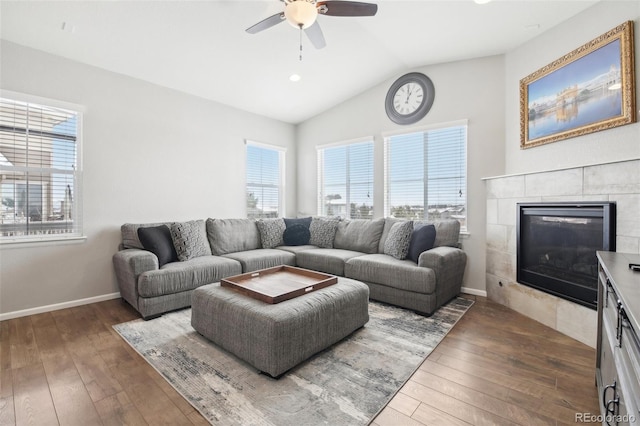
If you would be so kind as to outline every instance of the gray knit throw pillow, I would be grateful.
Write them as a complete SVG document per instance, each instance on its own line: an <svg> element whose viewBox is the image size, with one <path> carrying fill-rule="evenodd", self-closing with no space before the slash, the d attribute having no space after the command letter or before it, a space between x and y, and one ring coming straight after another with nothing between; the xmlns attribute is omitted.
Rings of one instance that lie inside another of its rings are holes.
<svg viewBox="0 0 640 426"><path fill-rule="evenodd" d="M256 222L261 238L262 248L269 249L284 245L283 238L283 234L286 228L285 221L281 218L276 218L272 219L261 219Z"/></svg>
<svg viewBox="0 0 640 426"><path fill-rule="evenodd" d="M211 255L211 252L206 233L205 220L195 220L193 221L173 223L170 229L173 242L179 261L184 261L203 256Z"/></svg>
<svg viewBox="0 0 640 426"><path fill-rule="evenodd" d="M333 243L339 222L337 219L327 219L314 217L311 222L309 230L310 230L310 239L309 244L317 246L321 248L333 248Z"/></svg>
<svg viewBox="0 0 640 426"><path fill-rule="evenodd" d="M390 229L384 245L384 253L398 259L403 260L407 258L413 229L413 221L406 221L404 222L400 222L394 223Z"/></svg>

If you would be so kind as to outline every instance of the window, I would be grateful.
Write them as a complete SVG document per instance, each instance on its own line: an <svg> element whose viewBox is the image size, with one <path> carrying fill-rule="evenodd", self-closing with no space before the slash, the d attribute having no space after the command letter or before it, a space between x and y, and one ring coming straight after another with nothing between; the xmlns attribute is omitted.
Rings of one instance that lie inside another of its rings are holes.
<svg viewBox="0 0 640 426"><path fill-rule="evenodd" d="M467 128L465 124L450 125L419 132L394 135L385 138L385 215L400 218L435 221L447 219L456 219L460 221L462 229L466 229L466 155Z"/></svg>
<svg viewBox="0 0 640 426"><path fill-rule="evenodd" d="M247 141L246 150L246 196L247 218L272 218L284 215L284 156L285 152L283 148L269 146Z"/></svg>
<svg viewBox="0 0 640 426"><path fill-rule="evenodd" d="M21 242L82 237L82 228L80 194L80 168L79 160L81 112L25 101L21 95L16 94L13 98L0 98L0 242Z"/></svg>
<svg viewBox="0 0 640 426"><path fill-rule="evenodd" d="M318 148L318 214L325 216L339 216L345 218L358 218L371 219L373 215L373 160L374 144L372 140L367 140L352 143Z"/></svg>

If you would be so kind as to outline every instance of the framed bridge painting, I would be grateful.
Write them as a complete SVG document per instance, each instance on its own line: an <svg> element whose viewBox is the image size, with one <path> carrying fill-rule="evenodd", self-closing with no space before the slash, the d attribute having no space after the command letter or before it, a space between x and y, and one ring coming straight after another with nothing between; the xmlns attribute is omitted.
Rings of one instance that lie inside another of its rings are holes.
<svg viewBox="0 0 640 426"><path fill-rule="evenodd" d="M633 33L633 21L628 21L602 35L520 80L520 105L521 149L532 147L636 122L635 105L635 83Z"/></svg>

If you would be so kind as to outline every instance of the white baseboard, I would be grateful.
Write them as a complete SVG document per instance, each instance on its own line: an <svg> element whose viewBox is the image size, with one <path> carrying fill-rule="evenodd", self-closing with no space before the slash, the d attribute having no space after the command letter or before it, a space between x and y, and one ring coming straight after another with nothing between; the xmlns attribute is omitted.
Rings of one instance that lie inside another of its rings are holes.
<svg viewBox="0 0 640 426"><path fill-rule="evenodd" d="M483 297L487 297L487 293L486 290L481 290L472 288L462 287L461 290L462 293L479 296Z"/></svg>
<svg viewBox="0 0 640 426"><path fill-rule="evenodd" d="M48 312L99 302L119 298L121 297L119 292L87 298L75 300L56 304L49 305L33 308L0 314L0 321L1 321Z"/></svg>

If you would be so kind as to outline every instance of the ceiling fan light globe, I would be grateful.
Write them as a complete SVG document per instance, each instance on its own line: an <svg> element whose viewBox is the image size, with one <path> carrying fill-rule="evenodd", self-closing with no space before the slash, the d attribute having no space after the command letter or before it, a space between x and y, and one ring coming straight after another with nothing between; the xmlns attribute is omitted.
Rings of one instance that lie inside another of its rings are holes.
<svg viewBox="0 0 640 426"><path fill-rule="evenodd" d="M287 20L293 27L305 29L311 26L316 20L318 13L315 4L304 0L296 0L286 5L284 13Z"/></svg>

